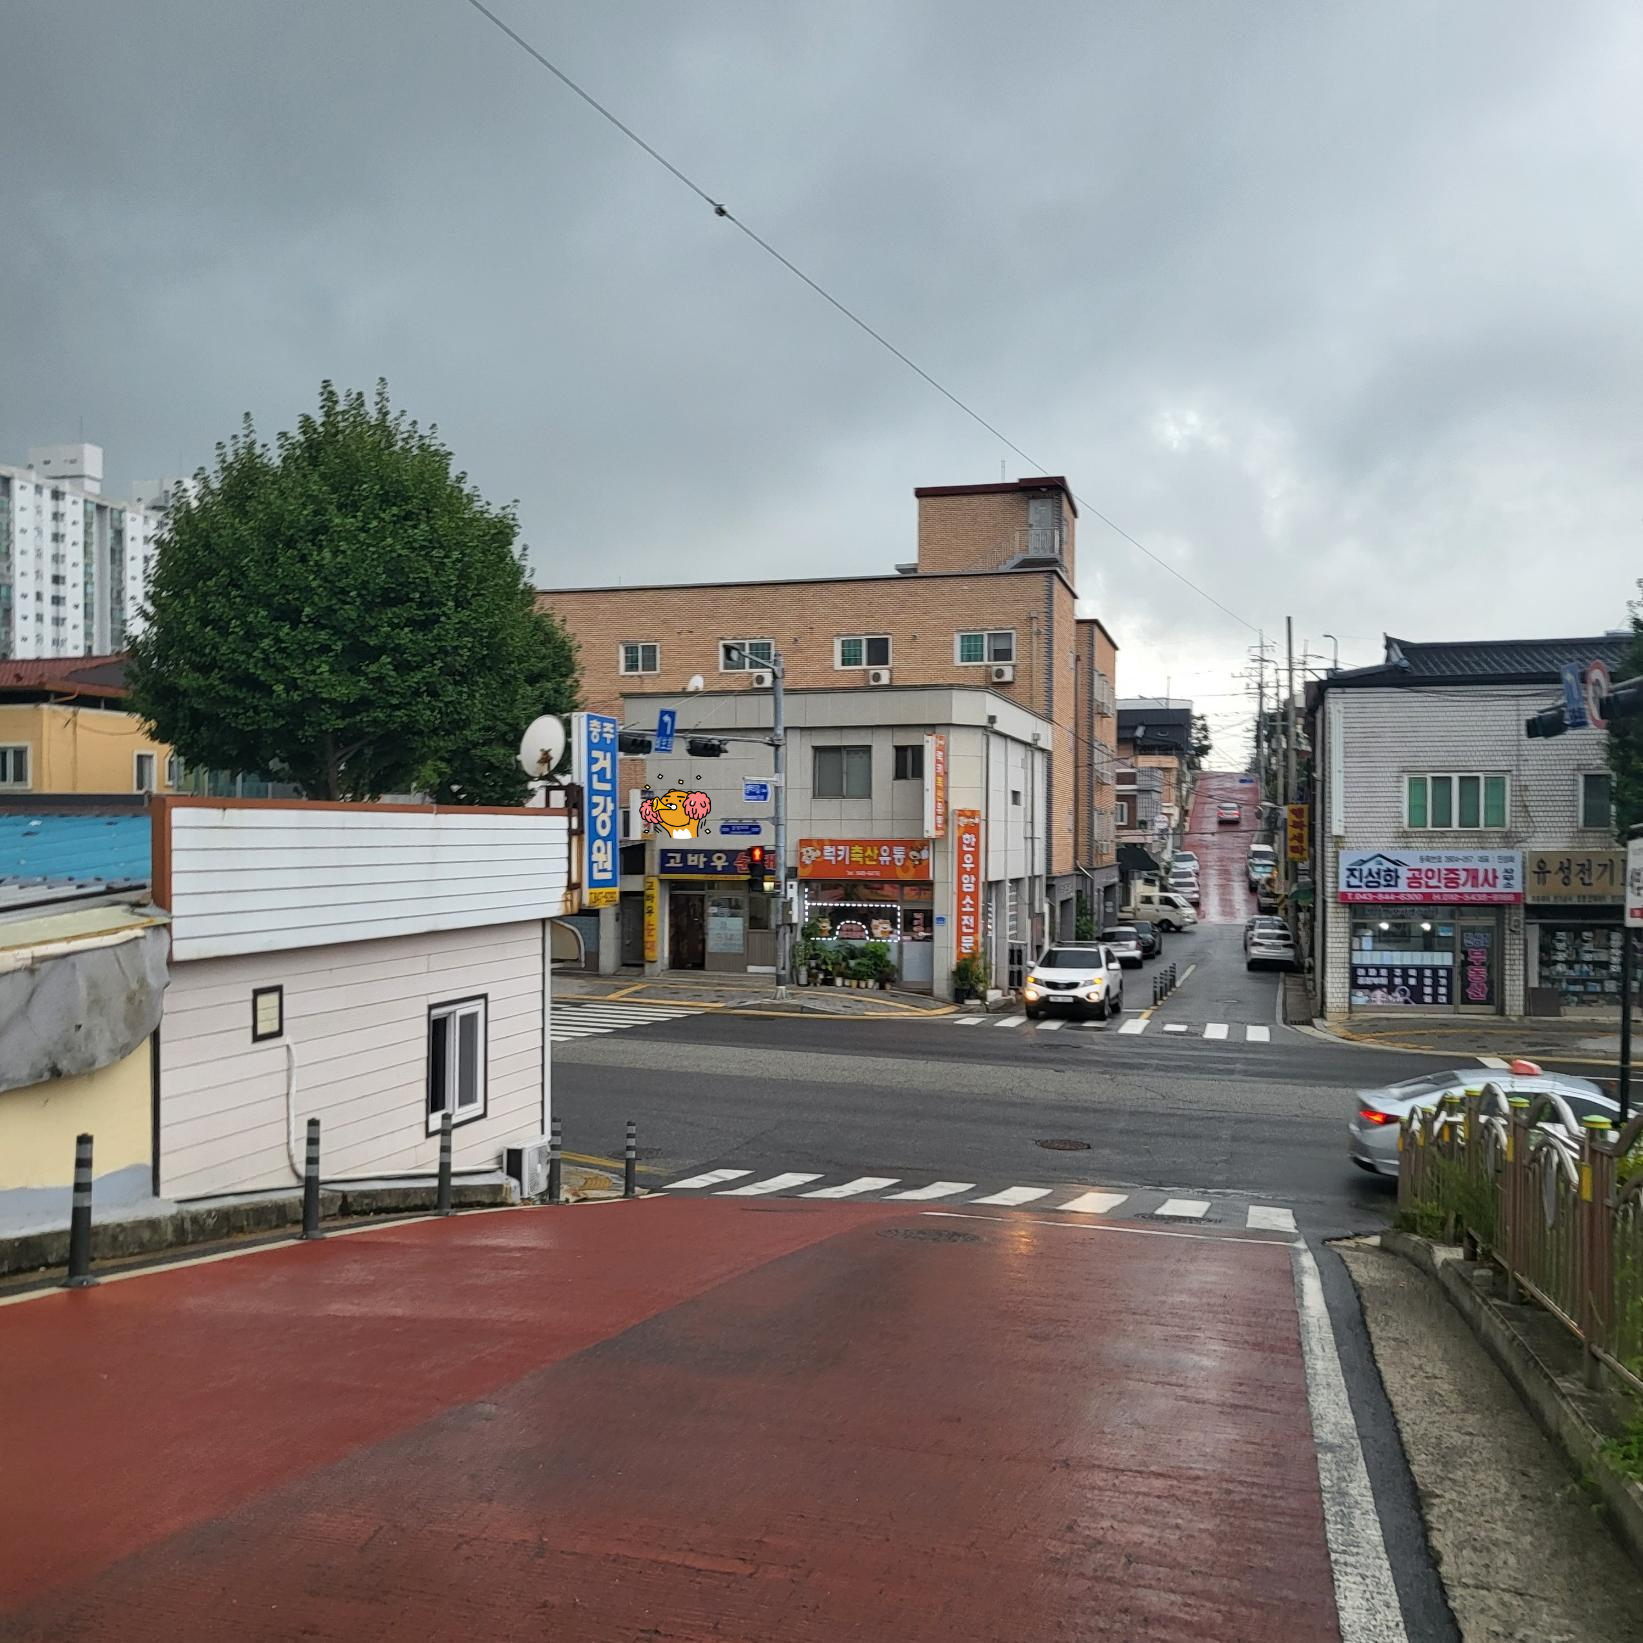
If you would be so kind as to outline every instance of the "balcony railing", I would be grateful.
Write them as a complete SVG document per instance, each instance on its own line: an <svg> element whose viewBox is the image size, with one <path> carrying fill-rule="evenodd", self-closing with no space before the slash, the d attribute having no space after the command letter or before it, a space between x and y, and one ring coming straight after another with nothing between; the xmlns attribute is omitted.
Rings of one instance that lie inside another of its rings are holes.
<svg viewBox="0 0 1643 1643"><path fill-rule="evenodd" d="M1065 534L1061 526L1029 526L1015 532L1014 546L1016 561L1043 561L1059 563L1064 556Z"/></svg>

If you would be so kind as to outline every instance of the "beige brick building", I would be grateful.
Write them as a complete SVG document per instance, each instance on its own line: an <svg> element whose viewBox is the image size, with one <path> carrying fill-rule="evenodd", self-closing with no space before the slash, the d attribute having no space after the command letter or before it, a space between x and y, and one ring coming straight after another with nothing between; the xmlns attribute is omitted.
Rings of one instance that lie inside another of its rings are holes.
<svg viewBox="0 0 1643 1643"><path fill-rule="evenodd" d="M916 559L880 576L542 590L538 602L556 614L579 643L586 707L620 715L625 698L682 692L699 676L707 692L765 689L745 657L724 647L735 642L758 656L782 655L788 691L951 686L986 689L1049 725L1044 774L1047 869L1035 912L1035 938L1071 934L1079 893L1093 896L1098 917L1116 910L1116 864L1113 825L1116 643L1101 622L1076 613L1076 504L1063 478L1050 476L1012 482L918 488ZM622 789L641 784L643 761L624 761Z"/></svg>

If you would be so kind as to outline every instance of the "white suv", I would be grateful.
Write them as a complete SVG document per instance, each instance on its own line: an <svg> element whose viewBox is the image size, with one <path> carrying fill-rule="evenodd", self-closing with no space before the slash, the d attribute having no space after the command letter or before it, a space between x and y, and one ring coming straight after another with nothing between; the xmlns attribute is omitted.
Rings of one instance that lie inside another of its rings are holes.
<svg viewBox="0 0 1643 1643"><path fill-rule="evenodd" d="M1067 945L1049 948L1032 967L1024 981L1023 998L1027 1017L1035 1020L1045 1015L1092 1015L1099 1021L1121 1012L1123 1005L1123 972L1113 949L1099 945L1084 947Z"/></svg>

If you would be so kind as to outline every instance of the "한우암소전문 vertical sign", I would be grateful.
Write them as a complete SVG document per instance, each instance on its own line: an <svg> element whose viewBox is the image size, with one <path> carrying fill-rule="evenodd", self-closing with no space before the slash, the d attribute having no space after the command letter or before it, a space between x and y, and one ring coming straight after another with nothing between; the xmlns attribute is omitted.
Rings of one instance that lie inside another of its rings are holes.
<svg viewBox="0 0 1643 1643"><path fill-rule="evenodd" d="M583 907L592 908L616 905L619 900L619 825L617 795L618 721L613 717L589 712L573 715L574 777L583 791Z"/></svg>
<svg viewBox="0 0 1643 1643"><path fill-rule="evenodd" d="M955 960L977 955L982 952L982 821L980 812L975 810L953 810L954 907L955 911L954 948Z"/></svg>

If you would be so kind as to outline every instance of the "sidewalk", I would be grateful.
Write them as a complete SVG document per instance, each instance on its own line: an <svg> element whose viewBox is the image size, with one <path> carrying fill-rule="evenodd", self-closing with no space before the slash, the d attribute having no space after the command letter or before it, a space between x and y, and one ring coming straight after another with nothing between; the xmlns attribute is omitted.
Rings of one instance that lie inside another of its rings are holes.
<svg viewBox="0 0 1643 1643"><path fill-rule="evenodd" d="M578 971L555 970L551 981L554 994L558 999L619 999L634 1003L692 1005L747 1014L820 1015L905 1018L951 1014L955 1007L929 995L893 989L888 990L790 986L788 1001L776 1000L774 976L672 971L656 978L635 970L626 970L607 977Z"/></svg>
<svg viewBox="0 0 1643 1643"><path fill-rule="evenodd" d="M1314 1028L1335 1038L1385 1048L1452 1054L1458 1057L1491 1057L1504 1061L1521 1058L1587 1066L1592 1069L1619 1070L1619 1021L1581 1021L1577 1019L1508 1019L1481 1017L1380 1015L1356 1014L1343 1021L1315 1021ZM1643 1046L1643 1022L1634 1020L1634 1040Z"/></svg>

